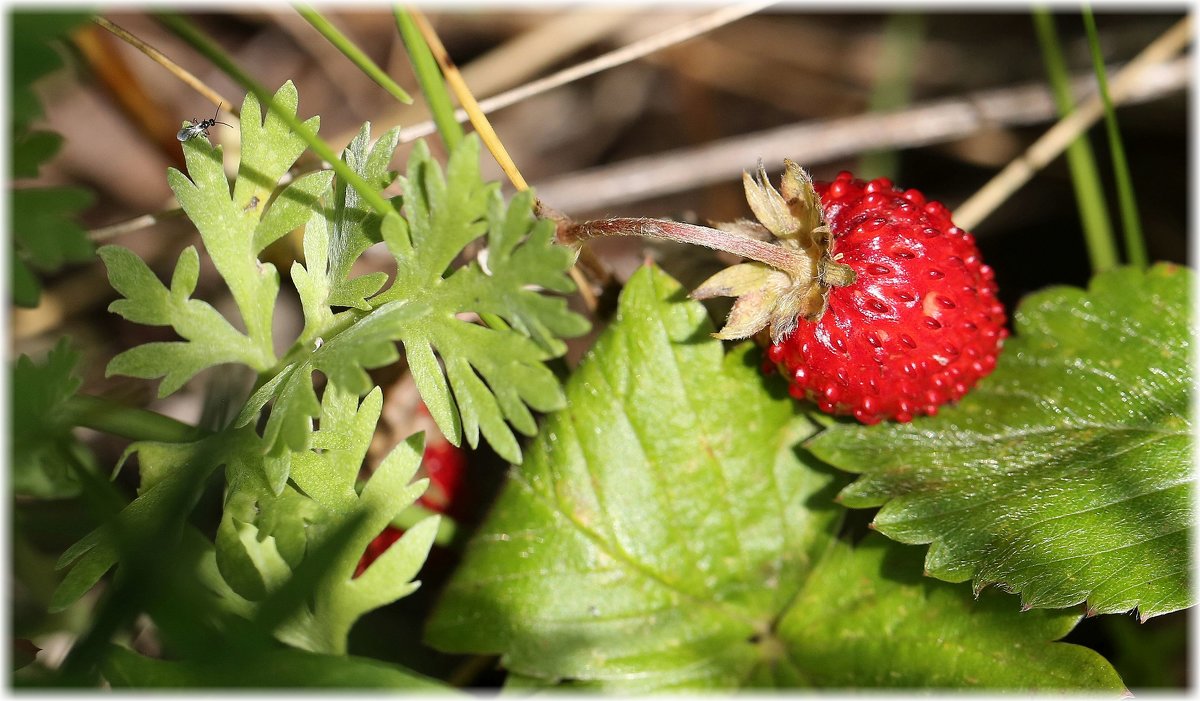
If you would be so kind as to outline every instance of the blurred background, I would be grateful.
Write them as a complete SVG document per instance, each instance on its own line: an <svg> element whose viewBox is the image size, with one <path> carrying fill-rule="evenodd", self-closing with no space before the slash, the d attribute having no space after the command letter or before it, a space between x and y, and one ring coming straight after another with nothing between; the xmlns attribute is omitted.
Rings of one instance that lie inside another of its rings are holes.
<svg viewBox="0 0 1200 701"><path fill-rule="evenodd" d="M519 100L489 114L495 129L522 173L546 204L574 217L645 216L700 222L731 220L748 214L740 178L761 159L775 178L786 156L827 180L843 169L865 178L884 176L955 209L1032 144L1057 118L1030 13L1016 6L1000 12L894 8L850 14L766 6L752 13L721 6L666 10L631 5L612 9L549 6L537 9L426 10L429 18L477 98L488 99L626 48L646 55ZM215 106L100 25L84 24L61 49L68 65L36 84L46 115L35 125L61 133L65 145L30 184L80 186L96 195L79 220L99 242L130 246L165 274L183 248L200 240L186 219L168 217L152 225L120 225L175 208L165 169L183 165L176 134L183 120L209 119ZM387 8L323 9L325 15L416 99L412 106L400 105L355 68L294 11L282 6L267 11L187 14L260 82L272 90L290 78L300 91L300 116L321 115L321 137L340 150L367 120L376 135L395 125L405 128L393 167L402 168L415 136L429 133L427 111ZM1151 260L1189 261L1189 149L1190 61L1185 57L1148 77L1118 115ZM1060 156L973 228L1010 312L1023 295L1051 284L1085 285L1091 273L1069 168ZM66 334L84 351L85 391L150 405L154 383L102 376L108 358L160 331L130 324L105 311L114 296L98 259L46 276L39 306L10 311L10 359L23 352L39 357ZM1186 612L1139 624L1131 617L1086 619L1069 638L1105 653L1133 690L1187 685ZM1112 69L1126 63L1183 17L1188 7L1161 4L1146 12L1096 11L1104 59ZM598 242L593 250L619 282L649 255L688 285L717 269L714 255L631 239ZM164 53L220 93L240 103L242 93L233 82L147 14L124 6L103 16ZM359 653L413 664L430 650L394 648L396 626L406 626L437 591L434 585L365 621L355 632ZM1095 76L1080 14L1058 6L1054 18L1070 73L1092 92ZM19 513L25 524L52 523L38 545L56 553L81 534L64 532L52 505ZM411 390L388 394L393 437L408 435L414 426ZM1118 222L1108 148L1102 123L1088 131L1102 173L1114 222ZM152 407L187 421L200 411L199 391L186 390ZM236 163L237 130L215 126L210 140L224 145L227 163ZM197 293L222 308L220 279L208 268ZM299 252L298 240L283 240L269 254L282 271ZM100 464L113 464L125 446L110 439L95 440ZM504 180L496 164L484 154L485 176ZM300 323L296 303L281 323ZM590 336L574 344L572 359L588 346ZM387 254L367 258L388 270ZM372 631L390 630L387 648ZM443 152L435 134L427 137L435 153Z"/></svg>

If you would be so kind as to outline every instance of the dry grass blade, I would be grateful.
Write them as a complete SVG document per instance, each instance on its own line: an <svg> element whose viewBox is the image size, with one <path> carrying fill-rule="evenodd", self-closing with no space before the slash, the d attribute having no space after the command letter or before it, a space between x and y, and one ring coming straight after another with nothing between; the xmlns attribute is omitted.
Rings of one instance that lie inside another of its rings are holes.
<svg viewBox="0 0 1200 701"><path fill-rule="evenodd" d="M768 153L779 161L784 156L811 165L856 155L870 149L910 147L940 143L970 135L988 126L1031 124L1053 118L1056 113L1052 97L1043 82L971 93L959 97L927 102L901 111L799 123L715 141L697 147L660 152L566 175L537 186L543 200L564 211L601 211L614 205L644 200L738 178L743 167ZM1138 82L1120 95L1124 102L1152 99L1187 87L1190 77L1187 60L1174 63L1156 64L1141 71ZM1076 79L1079 90L1095 84L1091 72Z"/></svg>
<svg viewBox="0 0 1200 701"><path fill-rule="evenodd" d="M159 50L148 44L114 23L101 16L96 16L92 18L96 24L112 33L132 46L160 65L170 73L202 95L215 106L225 105L232 114L238 115L237 103L218 93L194 75L170 59Z"/></svg>
<svg viewBox="0 0 1200 701"><path fill-rule="evenodd" d="M774 3L772 2L752 2L721 9L589 60L513 89L479 101L477 106L485 114L504 108L583 78L617 67L694 38L754 13ZM401 130L401 141L406 142L434 133L436 126L431 120ZM469 119L466 111L461 109L456 112L456 118L460 123Z"/></svg>
<svg viewBox="0 0 1200 701"><path fill-rule="evenodd" d="M161 212L143 215L130 220L111 225L90 230L88 234L90 239L98 243L172 219L182 216L183 212L182 208L175 208Z"/></svg>
<svg viewBox="0 0 1200 701"><path fill-rule="evenodd" d="M486 116L480 109L477 101L438 36L423 14L417 8L410 8L409 12L439 65L448 86L465 109L473 126L479 134L484 144L518 191L528 190L528 185L512 160Z"/></svg>
<svg viewBox="0 0 1200 701"><path fill-rule="evenodd" d="M483 95L507 89L522 82L547 66L614 33L634 19L642 11L635 7L609 9L581 8L552 17L463 66L462 71L466 82ZM389 104L372 120L382 124L416 124L429 118L429 111L424 104L401 109ZM347 130L336 135L331 141L343 144L353 138L357 130Z"/></svg>
<svg viewBox="0 0 1200 701"><path fill-rule="evenodd" d="M1060 155L1078 136L1100 119L1104 111L1101 97L1097 94L1091 97L1071 114L1061 120L954 212L954 219L963 229L973 229L1021 187L1038 171ZM1113 104L1121 104L1144 87L1149 72L1169 61L1184 49L1191 40L1191 16L1189 15L1174 25L1121 70L1112 82L1110 93Z"/></svg>

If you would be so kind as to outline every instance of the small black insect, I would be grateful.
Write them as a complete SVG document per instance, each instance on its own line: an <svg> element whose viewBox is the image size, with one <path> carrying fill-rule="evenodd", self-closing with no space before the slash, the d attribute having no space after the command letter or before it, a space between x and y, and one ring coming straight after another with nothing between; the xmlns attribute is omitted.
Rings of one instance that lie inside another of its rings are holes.
<svg viewBox="0 0 1200 701"><path fill-rule="evenodd" d="M177 139L181 142L183 142L200 135L209 136L208 129L217 124L221 124L226 126L232 128L232 125L216 120L215 118L220 109L220 103L214 113L213 118L201 121L183 128L177 134Z"/></svg>

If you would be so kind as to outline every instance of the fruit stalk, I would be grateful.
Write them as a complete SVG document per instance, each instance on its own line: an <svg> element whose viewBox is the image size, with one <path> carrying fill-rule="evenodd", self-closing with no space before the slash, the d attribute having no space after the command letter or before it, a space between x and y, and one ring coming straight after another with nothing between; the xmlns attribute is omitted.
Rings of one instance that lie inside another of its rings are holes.
<svg viewBox="0 0 1200 701"><path fill-rule="evenodd" d="M707 227L666 220L647 218L610 218L580 222L560 222L558 233L559 242L567 245L576 244L588 239L612 236L638 236L655 238L696 245L737 255L744 258L760 262L785 272L800 270L809 264L809 258L801 253L773 244L746 237L732 236L727 232Z"/></svg>

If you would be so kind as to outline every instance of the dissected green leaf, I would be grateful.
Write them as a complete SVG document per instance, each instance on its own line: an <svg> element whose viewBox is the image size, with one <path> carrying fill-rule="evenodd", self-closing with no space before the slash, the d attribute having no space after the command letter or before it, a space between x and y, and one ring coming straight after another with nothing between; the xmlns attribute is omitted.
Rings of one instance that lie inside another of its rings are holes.
<svg viewBox="0 0 1200 701"><path fill-rule="evenodd" d="M362 199L356 190L339 179L334 196L334 208L328 239L327 269L316 271L327 276L330 289L327 304L353 307L364 311L371 309L366 299L378 292L387 280L387 275L381 271L350 279L352 265L368 247L381 241L380 218ZM387 169L399 140L399 128L393 128L384 133L368 151L371 124L367 122L343 152L343 159L353 171L378 190L386 188L395 178L396 173Z"/></svg>
<svg viewBox="0 0 1200 701"><path fill-rule="evenodd" d="M966 588L919 578L919 552L873 540L854 550L834 539L841 513L830 501L842 480L797 447L818 428L795 409L776 379L765 392L756 352L746 343L724 357L703 309L666 275L648 267L635 274L623 292L617 317L567 383L568 407L550 417L470 546L428 624L427 641L445 651L498 654L520 686L553 685L628 693L757 687L848 687L1122 688L1114 672L1094 652L1049 642L1071 629L1079 613L1019 612L1016 599L993 592L977 603ZM904 656L920 657L909 671L896 662Z"/></svg>
<svg viewBox="0 0 1200 701"><path fill-rule="evenodd" d="M170 286L163 285L145 263L133 251L112 245L100 248L99 255L106 265L111 285L124 297L111 302L109 310L137 323L171 327L185 340L147 343L127 350L113 358L106 371L108 375L118 374L149 379L163 377L159 390L159 397L170 395L201 370L222 363L238 362L260 369L271 364L273 353L237 330L214 308L205 301L190 298L196 283L199 266L198 255L194 247L187 247L180 256Z"/></svg>
<svg viewBox="0 0 1200 701"><path fill-rule="evenodd" d="M352 578L365 547L399 513L425 491L427 480L411 481L421 460L420 438L397 446L376 470L359 495L355 483L382 408L382 394L377 387L359 404L355 395L329 385L320 404L320 429L307 441L309 448L290 455L290 481L277 490L256 475L252 465L241 467L231 462L224 518L218 530L216 560L224 578L241 597L260 602L280 590L333 534L354 520L353 530L331 559L322 563L322 572L303 609L282 623L278 636L290 644L320 652L344 652L349 628L365 613L410 594L419 585L412 581L424 562L436 534L438 517L419 522L358 578Z"/></svg>
<svg viewBox="0 0 1200 701"><path fill-rule="evenodd" d="M63 498L78 495L80 484L71 462L83 463L85 450L72 434L73 427L63 410L66 404L83 383L76 370L80 355L64 337L49 353L41 365L22 354L12 371L10 414L12 418L11 488L15 494L45 498Z"/></svg>
<svg viewBox="0 0 1200 701"><path fill-rule="evenodd" d="M393 212L385 220L362 205L361 194L339 181L330 192L331 173L317 173L298 179L266 204L280 177L304 148L303 142L272 113L263 118L257 100L250 94L242 106L242 160L231 196L219 149L200 136L183 143L189 175L171 169L167 176L182 208L197 226L207 250L237 304L241 319L227 320L205 301L193 299L199 269L196 249L184 250L168 287L133 253L111 245L101 250L113 285L122 295L109 309L134 322L172 327L183 340L150 343L124 351L110 362L108 373L163 380L158 393L166 397L205 368L224 363L241 363L260 373L261 382L235 421L238 428L251 425L270 404L264 435L275 493L287 479L289 454L304 451L320 404L312 379L317 371L342 390L361 396L374 385L365 371L397 361L401 342L420 391L437 424L456 445L464 438L475 447L481 433L503 457L519 462L521 451L511 427L529 436L537 431L531 410L550 411L563 405L561 387L544 362L566 351L561 338L584 334L589 323L548 292L569 293L574 287L566 275L575 253L554 243L553 224L533 218L531 193L521 193L506 207L495 183L484 184L478 171L479 140L469 139L451 155L445 176L421 143L410 159L402 200L406 219ZM265 246L305 223L305 264L293 264L290 274L303 305L305 327L282 359L275 356L271 322L280 282L273 266L264 265L257 257ZM342 153L349 167L372 187L385 188L395 177L387 168L399 136L393 128L371 146L367 124ZM399 263L394 285L377 295L387 276L381 272L349 279L352 265L369 246L384 239ZM487 247L477 258L457 268L454 264L466 246L484 237ZM275 99L291 111L299 101L290 81L276 93ZM493 320L493 328L473 321L481 316Z"/></svg>
<svg viewBox="0 0 1200 701"><path fill-rule="evenodd" d="M383 223L383 238L399 264L394 285L372 300L378 314L388 314L391 337L402 341L417 387L440 429L455 445L464 437L474 447L481 432L501 457L519 463L521 451L507 424L530 436L537 428L526 406L545 412L561 407L563 399L556 379L542 362L566 350L558 338L578 336L588 329L586 320L566 308L565 299L545 297L528 289L529 284L564 293L574 288L564 274L573 262L574 253L553 243L553 223L533 220L531 193L519 193L506 208L494 186L481 183L478 170L478 139L470 136L451 156L445 177L422 143L413 150L404 184L404 219L389 216ZM487 234L486 266L477 260L444 278L445 271L464 246ZM487 328L461 318L467 314L494 314L512 328Z"/></svg>
<svg viewBox="0 0 1200 701"><path fill-rule="evenodd" d="M104 668L104 676L116 688L181 689L189 688L228 689L259 688L390 689L425 692L451 692L451 688L407 669L375 660L353 656L320 654L289 648L264 651L248 656L227 656L201 662L158 660L143 656L125 648L113 647Z"/></svg>
<svg viewBox="0 0 1200 701"><path fill-rule="evenodd" d="M272 398L276 399L263 435L273 450L299 450L318 405L311 374L321 371L334 386L362 395L373 385L365 370L394 362L400 355L395 341L400 341L422 397L439 426L456 445L464 436L475 447L481 432L502 457L519 462L521 450L508 424L529 436L537 431L530 409L548 412L562 405L561 387L543 361L566 351L561 339L586 332L587 320L568 310L564 299L550 297L532 288L566 293L573 288L565 274L575 254L553 242L553 223L533 220L531 194L520 194L506 207L494 185L484 185L478 173L478 141L472 137L453 155L445 178L422 143L414 149L405 183L405 218L390 214L380 226L377 215L362 209L348 193L330 228L313 216L306 229L306 266L294 265L291 274L303 302L306 326L297 344L306 351L262 386L239 418L238 425L247 425ZM362 278L346 281L348 254L360 254L373 240L376 225L399 265L394 285L368 301L346 297ZM389 180L382 148L393 148L393 135L384 135L368 155L364 130L345 152L350 164L363 164L360 174L381 186ZM456 269L450 265L463 247L485 235L487 240L486 267L477 261ZM510 328L488 328L463 317L491 313L509 323ZM332 314L329 305L357 305L361 302L373 308L367 315L355 310Z"/></svg>
<svg viewBox="0 0 1200 701"><path fill-rule="evenodd" d="M420 436L394 448L358 494L354 486L382 408L382 394L377 387L359 404L357 397L330 385L321 401L320 425L303 450L288 454L291 480L280 480L263 442L249 427L192 443L136 443L126 452L137 453L143 479L138 497L111 522L99 528L68 549L59 560L58 568L71 568L52 598L52 610L61 610L76 600L122 559L122 549L171 523L181 524L188 513L179 511L182 491L198 486L216 466L226 465L225 509L217 533L212 575L219 572L222 593L232 610L242 616L257 616L264 606L280 606L277 597L306 567L311 587L298 593L304 605L270 628L281 641L318 652L344 653L349 630L362 614L410 594L419 584L413 580L430 550L440 520L435 516L416 523L359 578L352 577L368 543L425 491L427 479L412 481L421 460Z"/></svg>
<svg viewBox="0 0 1200 701"><path fill-rule="evenodd" d="M198 260L195 248L188 247L179 259L170 287L165 286L134 253L113 245L101 249L113 286L125 297L112 303L109 309L136 323L170 326L185 340L146 344L121 353L110 364L107 372L149 379L163 377L158 394L168 396L199 371L221 363L240 362L262 373L276 364L271 325L280 282L275 268L257 259L261 249L290 230L305 223L321 206L320 198L333 178L329 173L314 173L289 184L268 207L267 202L282 176L304 149L304 142L272 113L263 120L257 99L251 94L244 99L241 114L242 158L232 195L222 162L222 151L200 136L182 143L189 175L170 168L167 178L183 210L199 230L206 250L237 304L243 333L206 302L190 298L197 282ZM298 99L294 86L288 81L276 93L275 100L295 111ZM304 124L315 131L320 120L314 116Z"/></svg>
<svg viewBox="0 0 1200 701"><path fill-rule="evenodd" d="M951 581L973 579L977 590L992 582L1020 594L1027 607L1063 607L1085 601L1092 612L1118 612L1137 607L1144 618L1193 605L1190 575L1195 563L1188 532L1197 519L1190 495L1194 487L1191 397L1193 382L1190 347L1197 333L1188 296L1193 274L1177 265L1158 265L1147 271L1120 269L1097 275L1088 290L1056 287L1027 298L1015 314L1016 336L1008 340L995 372L957 405L931 418L873 428L838 424L808 444L819 458L863 476L841 494L845 504L854 507L883 506L874 522L880 532L905 543L932 543L925 566L932 575Z"/></svg>

